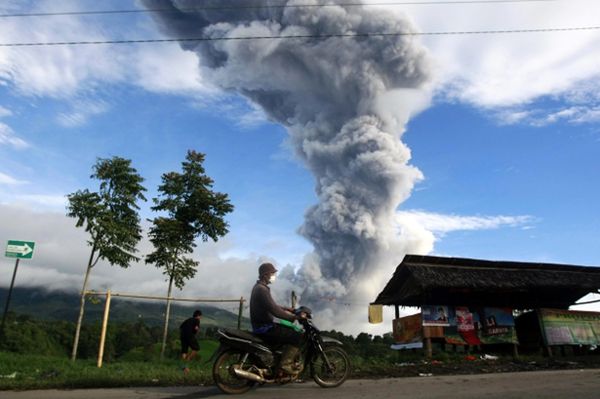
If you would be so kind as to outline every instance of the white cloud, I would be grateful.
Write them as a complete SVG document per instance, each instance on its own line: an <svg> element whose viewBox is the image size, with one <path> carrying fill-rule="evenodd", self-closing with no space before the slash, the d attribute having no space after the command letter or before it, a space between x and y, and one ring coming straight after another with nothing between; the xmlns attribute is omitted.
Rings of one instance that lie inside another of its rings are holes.
<svg viewBox="0 0 600 399"><path fill-rule="evenodd" d="M159 45L138 47L135 53L136 62L135 69L131 71L135 81L138 85L151 92L188 94L211 93L218 92L201 78L198 59L194 53L182 50L178 44L172 43Z"/></svg>
<svg viewBox="0 0 600 399"><path fill-rule="evenodd" d="M269 122L267 117L259 106L245 99L221 93L212 93L207 96L193 100L193 105L197 110L214 113L217 113L230 120L238 127L244 129L251 129Z"/></svg>
<svg viewBox="0 0 600 399"><path fill-rule="evenodd" d="M20 195L16 195L15 197L18 203L22 204L25 203L29 205L32 205L33 209L57 209L64 210L67 204L67 200L65 195L34 194L33 194L24 194Z"/></svg>
<svg viewBox="0 0 600 399"><path fill-rule="evenodd" d="M0 173L0 185L20 185L29 183L27 181L19 180L15 178L1 172Z"/></svg>
<svg viewBox="0 0 600 399"><path fill-rule="evenodd" d="M0 106L0 118L13 115L12 114L12 111L4 107Z"/></svg>
<svg viewBox="0 0 600 399"><path fill-rule="evenodd" d="M439 95L443 98L459 101L488 109L499 107L526 105L537 99L547 96L558 96L569 103L572 92L582 86L595 85L600 76L597 66L599 62L600 46L597 30L571 32L491 34L467 35L442 35L426 36L421 38L437 62ZM470 31L554 28L597 26L597 17L600 13L600 2L570 1L516 3L424 5L403 6L401 10L415 20L421 32ZM598 101L598 91L587 93ZM398 12L400 7L387 7Z"/></svg>
<svg viewBox="0 0 600 399"><path fill-rule="evenodd" d="M26 206L0 205L0 243L10 239L20 239L36 242L34 258L19 270L19 284L23 286L42 286L54 290L80 290L90 249L86 242L88 237L84 230L75 227L75 220L56 212L33 212ZM236 257L229 255L235 247L228 236L216 243L200 243L194 256L200 263L197 275L187 283L183 291L174 290L173 296L183 298L213 298L227 299L248 298L257 276L257 266L267 258L258 254ZM352 295L324 305L315 316L320 326L355 334L361 331L379 334L390 330L389 323L373 326L366 322L367 306L382 288L401 259L400 255L396 256L385 256L381 261L382 266L374 267L351 287ZM133 264L127 269L113 267L101 260L92 271L88 289L162 296L166 295L167 283L161 271L142 262ZM531 218L522 216L466 217L462 216L433 214L418 211L400 212L398 217L403 225L413 224L432 231L446 233L457 230L490 229L505 226L521 226ZM293 266L285 267L275 259L268 258L280 266L282 278L273 286L273 294L278 303L289 303L290 290L295 289L299 294L302 290L284 278L285 273L293 275ZM429 253L427 238L420 237L411 242L410 237L402 242L404 252L409 247L411 253ZM139 255L147 255L153 248L145 238L138 247ZM10 260L3 258L0 262L0 267L9 267ZM0 285L7 286L10 280L0 278ZM310 298L313 302L320 298Z"/></svg>
<svg viewBox="0 0 600 399"><path fill-rule="evenodd" d="M81 100L79 101L75 101L71 112L66 113L62 113L57 116L57 120L59 124L65 127L77 127L86 124L89 118L106 112L111 108L105 101L95 100Z"/></svg>
<svg viewBox="0 0 600 399"><path fill-rule="evenodd" d="M242 112L237 121L237 125L242 128L251 128L259 126L264 124L268 122L267 118L263 111L259 107L254 104L249 104L250 109L249 112Z"/></svg>
<svg viewBox="0 0 600 399"><path fill-rule="evenodd" d="M93 88L96 83L122 79L120 68L125 48L113 46L40 46L19 48L15 47L4 47L0 49L0 79L22 94L37 96L48 96L56 98L68 98L84 88ZM0 37L4 43L19 42L38 42L80 40L102 40L107 39L94 24L84 23L82 19L65 16L37 19L35 25L22 18L5 19L0 26Z"/></svg>
<svg viewBox="0 0 600 399"><path fill-rule="evenodd" d="M90 248L87 244L88 236L83 229L75 227L75 220L57 212L33 212L26 206L0 205L0 242L5 242L10 239L20 239L36 242L33 260L27 261L27 267L19 268L19 285L24 286L42 286L47 288L76 291L81 289L86 263L90 253ZM242 296L247 298L256 279L260 258L238 258L221 256L231 247L226 237L217 243L200 243L194 257L201 263L196 277L188 281L183 291L174 290L173 295L177 297L200 298L238 299ZM146 265L142 262L131 265L128 269L112 266L101 260L92 270L88 289L102 291L109 288L115 292L122 292L162 296L166 295L167 283L161 271L151 265ZM145 238L138 246L139 256L147 255L153 248ZM10 267L10 259L0 257L0 268ZM0 285L8 287L10 280L0 276Z"/></svg>
<svg viewBox="0 0 600 399"><path fill-rule="evenodd" d="M576 305L570 306L569 310L587 311L591 311L600 312L600 293L591 293L578 300L579 303L591 302L593 303L588 303L581 305Z"/></svg>
<svg viewBox="0 0 600 399"><path fill-rule="evenodd" d="M578 124L583 123L600 121L600 107L596 107L592 108L579 106L574 106L548 113L544 118L533 122L539 125L548 125L563 120Z"/></svg>
<svg viewBox="0 0 600 399"><path fill-rule="evenodd" d="M22 95L33 96L45 96L60 99L70 99L76 96L97 94L107 84L133 84L152 92L186 94L194 95L214 91L202 78L198 70L198 60L192 53L184 51L176 43L168 44L123 44L11 47L0 47L0 85L6 85ZM104 19L72 16L56 16L36 19L33 25L28 18L4 19L0 25L0 43L82 41L100 41L158 36L153 24L140 22L148 15L138 14L131 24L113 24ZM50 12L67 9L74 11L81 9L82 3L75 1L39 3L34 9L29 3L25 8L11 11L38 12ZM6 5L0 5L0 11L6 11ZM76 124L79 116L75 115L74 120Z"/></svg>
<svg viewBox="0 0 600 399"><path fill-rule="evenodd" d="M495 229L503 227L525 227L534 220L531 216L471 216L447 215L416 210L409 210L397 212L397 222L401 227L412 226L417 226L436 235L441 236L454 231L469 230L484 230Z"/></svg>
<svg viewBox="0 0 600 399"><path fill-rule="evenodd" d="M595 123L600 122L600 105L567 105L566 107L558 108L533 109L527 110L515 109L501 110L496 115L497 120L502 124L508 125L519 124L523 124L540 127L546 126L560 122L564 122L577 125L588 123Z"/></svg>
<svg viewBox="0 0 600 399"><path fill-rule="evenodd" d="M29 144L21 138L17 137L15 133L11 127L5 124L0 122L0 145L10 145L17 149L23 149L29 147Z"/></svg>
<svg viewBox="0 0 600 399"><path fill-rule="evenodd" d="M600 43L597 39L597 31L472 35L439 35L421 37L437 62L439 95L443 98L460 101L486 108L513 107L512 112L502 114L518 118L505 121L512 124L521 121L518 117L525 110L513 108L552 94L572 103L572 94L579 87L586 87L599 78L597 68ZM28 95L67 98L95 91L104 84L131 83L153 92L193 95L216 93L210 83L203 80L195 54L183 50L175 43L168 44L134 45L49 46L25 48L0 48L0 82ZM600 3L575 0L571 2L515 3L387 6L392 10L410 15L421 31L430 32L586 26L598 25L595 16L600 14ZM6 19L0 26L0 38L3 42L71 40L97 40L156 35L156 27L147 20L139 20L129 26L113 27L84 17L65 16L41 18L31 25L26 18ZM29 11L55 11L58 7L76 10L82 6L78 1L44 3ZM577 117L560 119L577 123L597 122L597 106L578 113ZM255 112L236 116L241 125L261 123L262 116ZM81 123L82 114L76 113L60 117L67 123ZM587 97L599 101L598 90L588 90ZM18 9L20 3L9 3L1 8Z"/></svg>

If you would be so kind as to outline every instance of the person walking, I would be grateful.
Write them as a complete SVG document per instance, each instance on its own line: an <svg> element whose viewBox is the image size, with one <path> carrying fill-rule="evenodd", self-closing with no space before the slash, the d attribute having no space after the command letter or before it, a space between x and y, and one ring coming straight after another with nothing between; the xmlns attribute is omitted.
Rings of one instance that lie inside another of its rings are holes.
<svg viewBox="0 0 600 399"><path fill-rule="evenodd" d="M199 349L199 344L196 336L200 328L200 320L202 316L202 310L195 310L192 317L185 320L180 326L181 356L182 361L184 362L183 369L184 374L189 373L189 362L196 356Z"/></svg>

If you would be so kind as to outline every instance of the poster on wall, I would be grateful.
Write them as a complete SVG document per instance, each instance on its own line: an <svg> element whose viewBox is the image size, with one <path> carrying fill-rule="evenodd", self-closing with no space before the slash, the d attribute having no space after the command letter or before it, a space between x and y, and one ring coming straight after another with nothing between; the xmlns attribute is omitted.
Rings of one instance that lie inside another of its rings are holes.
<svg viewBox="0 0 600 399"><path fill-rule="evenodd" d="M508 308L503 308L485 307L483 310L483 317L481 321L481 340L484 344L507 343L518 343L516 334L514 318L512 313L512 309Z"/></svg>
<svg viewBox="0 0 600 399"><path fill-rule="evenodd" d="M431 305L427 305L422 307L421 311L422 319L422 326L450 326L450 321L454 315L450 313L451 308L447 306L437 305L433 306Z"/></svg>
<svg viewBox="0 0 600 399"><path fill-rule="evenodd" d="M478 313L474 313L467 307L456 307L455 310L456 317L455 321L457 333L464 342L469 345L478 345L482 343L479 336L480 325Z"/></svg>
<svg viewBox="0 0 600 399"><path fill-rule="evenodd" d="M443 334L438 335L444 338L447 343L461 345L474 345L504 343L518 343L513 316L510 308L477 307L458 306L454 307L438 305L434 306L426 306L422 308L424 331L433 326L443 326ZM442 313L447 315L447 319L443 321Z"/></svg>
<svg viewBox="0 0 600 399"><path fill-rule="evenodd" d="M574 311L554 309L541 309L537 312L546 345L600 345L600 313L596 312L582 311Z"/></svg>
<svg viewBox="0 0 600 399"><path fill-rule="evenodd" d="M422 348L423 346L422 321L421 314L416 314L407 316L393 320L393 336L396 343L391 347L394 349L401 349Z"/></svg>

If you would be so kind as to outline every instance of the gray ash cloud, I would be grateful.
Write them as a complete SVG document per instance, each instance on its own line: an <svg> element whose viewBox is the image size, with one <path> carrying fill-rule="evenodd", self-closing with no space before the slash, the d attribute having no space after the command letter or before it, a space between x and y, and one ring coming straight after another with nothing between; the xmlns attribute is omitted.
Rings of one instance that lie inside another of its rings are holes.
<svg viewBox="0 0 600 399"><path fill-rule="evenodd" d="M410 194L413 186L422 176L419 170L409 164L410 151L400 140L409 116L419 106L412 103L415 93L427 86L430 79L430 68L425 50L410 36L353 37L309 37L289 39L225 40L181 42L181 47L196 53L203 68L203 77L227 91L241 94L262 107L268 118L287 127L296 153L315 177L319 202L306 211L304 223L298 231L314 245L315 253L311 255L296 276L297 281L305 287L304 298L327 295L344 296L358 278L373 267L392 246L402 247L394 224L396 209ZM306 36L402 32L415 31L407 20L385 10L369 7L294 7L225 9L215 10L210 8L243 4L246 8L253 2L241 2L182 0L142 0L145 7L166 9L153 15L164 33L173 38L207 38L297 35ZM329 1L289 1L285 4L335 4ZM400 259L389 259L391 267Z"/></svg>

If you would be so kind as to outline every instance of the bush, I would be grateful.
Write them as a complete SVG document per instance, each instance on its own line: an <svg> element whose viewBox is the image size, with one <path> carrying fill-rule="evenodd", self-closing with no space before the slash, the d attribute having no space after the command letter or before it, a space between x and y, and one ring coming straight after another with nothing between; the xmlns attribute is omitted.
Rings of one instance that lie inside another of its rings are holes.
<svg viewBox="0 0 600 399"><path fill-rule="evenodd" d="M0 340L0 350L24 354L28 353L55 356L69 356L71 353L75 329L74 323L63 321L39 321L33 320L28 316L19 316L9 312L6 323L4 336ZM110 362L126 356L132 351L131 357L140 360L148 360L159 354L162 340L162 327L149 327L141 320L134 323L111 323L107 328L104 351L104 362ZM83 324L80 333L78 352L78 359L95 359L98 355L101 328L101 324L97 322L92 324ZM169 331L165 355L169 358L178 359L180 355L179 329Z"/></svg>

